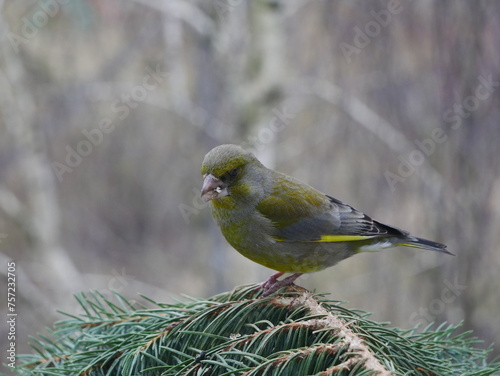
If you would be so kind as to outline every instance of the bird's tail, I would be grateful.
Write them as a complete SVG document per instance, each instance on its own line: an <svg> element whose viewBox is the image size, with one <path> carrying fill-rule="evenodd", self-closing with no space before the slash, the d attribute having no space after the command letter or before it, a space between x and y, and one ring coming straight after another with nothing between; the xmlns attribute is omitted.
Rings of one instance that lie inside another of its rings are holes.
<svg viewBox="0 0 500 376"><path fill-rule="evenodd" d="M454 255L446 249L446 245L421 238L413 237L414 236L409 236L404 238L399 238L394 241L394 245L401 246L420 248L448 254Z"/></svg>

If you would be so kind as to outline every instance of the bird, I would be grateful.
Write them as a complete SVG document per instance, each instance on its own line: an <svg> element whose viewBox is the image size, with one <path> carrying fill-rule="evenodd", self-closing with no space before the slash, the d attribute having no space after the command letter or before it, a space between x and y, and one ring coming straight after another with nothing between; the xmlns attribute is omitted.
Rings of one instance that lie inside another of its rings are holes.
<svg viewBox="0 0 500 376"><path fill-rule="evenodd" d="M409 232L379 222L351 206L292 177L266 167L250 152L237 145L223 144L212 149L204 157L201 170L203 180L201 196L205 202L209 201L213 217L228 243L242 255L259 264L277 271L259 286L264 296L270 295L285 286L292 285L301 274L320 271L356 254L400 246L419 248L449 254L444 244L412 236ZM289 277L278 279L286 273L294 273Z"/></svg>

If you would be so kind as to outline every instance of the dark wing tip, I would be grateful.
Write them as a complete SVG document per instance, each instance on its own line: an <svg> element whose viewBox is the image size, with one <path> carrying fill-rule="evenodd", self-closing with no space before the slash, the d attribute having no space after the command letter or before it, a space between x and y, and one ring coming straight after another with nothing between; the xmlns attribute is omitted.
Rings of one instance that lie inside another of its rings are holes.
<svg viewBox="0 0 500 376"><path fill-rule="evenodd" d="M411 236L404 239L402 239L400 243L402 245L408 244L409 246L413 246L422 248L455 256L456 255L447 250L447 246L444 244L436 242L421 238Z"/></svg>
<svg viewBox="0 0 500 376"><path fill-rule="evenodd" d="M382 223L372 219L367 215L333 197L326 195L330 201L340 209L345 209L345 211L340 213L341 227L345 234L373 236L377 237L388 238L396 245L421 248L449 254L454 256L454 254L447 250L447 246L441 243L435 242L425 239L412 236L406 231Z"/></svg>

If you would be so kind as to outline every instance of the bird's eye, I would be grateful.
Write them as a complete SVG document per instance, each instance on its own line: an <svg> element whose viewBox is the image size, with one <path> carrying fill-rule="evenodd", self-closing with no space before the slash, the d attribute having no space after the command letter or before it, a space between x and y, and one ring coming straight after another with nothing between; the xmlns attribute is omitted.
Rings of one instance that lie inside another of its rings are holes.
<svg viewBox="0 0 500 376"><path fill-rule="evenodd" d="M229 175L232 179L233 178L238 174L239 170L236 168L232 169L230 172L229 170Z"/></svg>

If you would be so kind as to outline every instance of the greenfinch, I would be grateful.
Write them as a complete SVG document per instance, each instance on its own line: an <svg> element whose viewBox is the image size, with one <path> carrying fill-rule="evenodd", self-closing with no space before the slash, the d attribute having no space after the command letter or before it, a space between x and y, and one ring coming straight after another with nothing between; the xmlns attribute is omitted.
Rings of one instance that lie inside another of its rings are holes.
<svg viewBox="0 0 500 376"><path fill-rule="evenodd" d="M203 199L210 202L213 216L226 240L242 255L257 263L278 271L261 285L264 295L269 295L283 286L293 284L294 280L304 273L320 271L358 253L398 246L421 248L451 254L443 244L412 236L408 232L380 223L352 207L292 177L265 167L253 154L236 145L219 145L207 153L202 164L203 183L201 193ZM295 273L287 278L278 280L284 273Z"/></svg>

